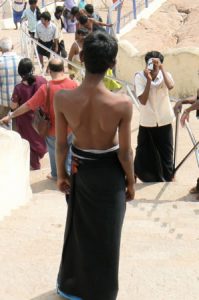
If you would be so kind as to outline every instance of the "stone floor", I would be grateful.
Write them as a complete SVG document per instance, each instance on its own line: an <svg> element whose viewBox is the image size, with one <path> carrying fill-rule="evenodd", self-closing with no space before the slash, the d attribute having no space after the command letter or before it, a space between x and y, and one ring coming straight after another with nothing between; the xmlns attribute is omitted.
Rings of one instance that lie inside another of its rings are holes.
<svg viewBox="0 0 199 300"><path fill-rule="evenodd" d="M135 200L127 204L127 208L122 237L120 268L120 289L117 300L133 299L140 300L188 300L198 299L199 287L199 262L198 258L199 246L199 233L198 229L199 223L199 204L194 197L189 195L188 191L195 182L198 174L198 167L193 153L176 175L175 183L168 183L144 184L139 181L136 185L136 193ZM67 207L63 195L57 191L55 183L46 179L49 169L48 155L42 160L42 169L38 171L31 171L31 185L33 193L33 198L28 204L15 210L0 223L0 264L1 268L0 277L1 286L0 293L0 300L56 300L60 299L55 293L56 278L60 260ZM186 130L180 128L178 162L191 147L191 143ZM136 143L138 112L135 110L132 126L133 149ZM194 133L198 136L198 122L193 114L191 122Z"/></svg>

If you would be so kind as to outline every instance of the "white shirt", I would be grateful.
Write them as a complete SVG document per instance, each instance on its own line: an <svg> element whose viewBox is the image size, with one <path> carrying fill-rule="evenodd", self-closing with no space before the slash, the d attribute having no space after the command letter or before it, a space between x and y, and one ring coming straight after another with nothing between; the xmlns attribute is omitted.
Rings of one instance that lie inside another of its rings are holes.
<svg viewBox="0 0 199 300"><path fill-rule="evenodd" d="M17 1L13 0L12 2L12 6L13 10L15 10L17 12L22 12L24 8L26 1L22 0L15 0Z"/></svg>
<svg viewBox="0 0 199 300"><path fill-rule="evenodd" d="M28 8L25 10L24 11L22 15L22 20L23 18L26 19L28 22L28 30L31 32L35 32L36 30L37 21L37 17L36 14L37 10L35 8L34 12L29 8Z"/></svg>
<svg viewBox="0 0 199 300"><path fill-rule="evenodd" d="M54 40L54 39L58 39L58 33L56 25L50 21L50 22L47 28L39 21L36 26L36 31L35 38L37 38L44 42L48 42Z"/></svg>
<svg viewBox="0 0 199 300"><path fill-rule="evenodd" d="M58 19L54 16L52 21L54 21L52 22L56 25L57 29L57 33L59 41L63 40L62 27L62 23L63 19L61 22L61 18L59 19Z"/></svg>
<svg viewBox="0 0 199 300"><path fill-rule="evenodd" d="M140 103L140 125L146 127L151 127L162 126L167 125L172 123L175 117L171 104L169 96L169 92L167 87L164 81L163 75L160 70L155 80L151 82L151 85L148 99L145 106ZM143 94L146 86L147 80L145 76L143 71L136 73L135 78L135 89L137 97ZM170 73L166 73L172 81L174 81Z"/></svg>

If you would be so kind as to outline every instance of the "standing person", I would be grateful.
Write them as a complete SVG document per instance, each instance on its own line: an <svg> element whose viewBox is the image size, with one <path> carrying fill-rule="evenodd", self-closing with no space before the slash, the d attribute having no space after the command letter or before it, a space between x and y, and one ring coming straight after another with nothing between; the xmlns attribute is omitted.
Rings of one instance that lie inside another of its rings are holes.
<svg viewBox="0 0 199 300"><path fill-rule="evenodd" d="M56 139L55 134L55 118L53 105L55 92L61 89L73 89L77 87L77 84L73 81L67 78L64 73L64 64L62 60L58 59L53 59L49 61L48 68L50 72L50 75L52 79L49 83L50 116L49 116L51 125L49 129L48 136L46 137L46 141L50 159L51 173L47 177L48 179L57 180L57 171L55 157L55 143ZM8 123L12 119L21 115L31 110L36 110L39 106L46 110L47 90L46 84L42 85L30 99L14 111L10 116L4 117L1 121L1 123ZM65 159L65 164L68 172L70 172L70 157L67 158L69 159ZM65 141L67 144L67 136Z"/></svg>
<svg viewBox="0 0 199 300"><path fill-rule="evenodd" d="M33 66L32 61L28 58L23 58L19 63L18 72L22 79L21 83L15 86L12 97L12 101L10 105L13 110L17 109L19 107L28 101L35 93L41 85L47 83L46 79L41 76L33 76ZM33 170L40 169L41 165L40 164L40 160L44 155L47 152L45 140L36 132L32 126L34 115L33 111L30 111L16 118L16 128L19 133L21 137L29 141L30 145L30 165Z"/></svg>
<svg viewBox="0 0 199 300"><path fill-rule="evenodd" d="M23 12L26 8L27 2L23 0L13 0L12 4L13 14L13 20L16 27L15 29L18 29L18 23L21 23L21 20Z"/></svg>
<svg viewBox="0 0 199 300"><path fill-rule="evenodd" d="M85 38L82 54L86 69L86 75L84 80L78 88L72 91L61 91L56 94L55 99L56 133L57 139L56 146L58 177L58 186L61 191L67 194L70 188L70 197L66 195L68 203L68 212L62 258L58 278L58 293L68 299L101 300L115 300L118 292L118 271L121 231L126 207L125 199L130 200L134 198L133 156L131 146L131 128L132 104L128 96L110 93L103 84L103 78L107 69L115 65L118 48L117 41L107 33L95 32ZM66 138L68 125L72 130L74 135L73 148L72 185L70 185L70 179L64 168L64 158L67 154L68 150L64 142Z"/></svg>
<svg viewBox="0 0 199 300"><path fill-rule="evenodd" d="M85 8L84 8L86 13L88 17L88 18L92 18L96 21L99 22L103 22L103 21L99 14L94 11L94 8L92 4L86 4ZM93 24L93 31L100 30L105 31L105 29L103 27L96 24Z"/></svg>
<svg viewBox="0 0 199 300"><path fill-rule="evenodd" d="M0 118L1 118L7 115L10 109L10 102L14 88L20 81L20 76L19 76L17 71L19 62L21 58L13 51L13 44L11 39L7 38L4 38L0 40L0 52L1 50L2 54L0 57Z"/></svg>
<svg viewBox="0 0 199 300"><path fill-rule="evenodd" d="M96 20L92 18L88 18L88 16L84 15L80 15L78 21L77 25L76 26L77 29L84 28L85 28L90 32L94 31L94 26L98 26L100 27L104 26L108 27L112 27L113 24L109 24L97 21Z"/></svg>
<svg viewBox="0 0 199 300"><path fill-rule="evenodd" d="M58 31L56 25L51 22L51 16L49 12L43 12L41 15L41 21L38 22L36 28L35 38L38 39L38 42L43 45L50 50L52 49L54 42L54 51L57 52L58 50ZM49 52L41 47L39 46L37 46L37 50L39 55L40 62L43 68L44 66L43 56L45 56L48 58L50 58L50 52Z"/></svg>
<svg viewBox="0 0 199 300"><path fill-rule="evenodd" d="M135 78L135 88L136 94L140 102L140 122L135 160L135 175L141 180L145 182L149 182L172 181L173 177L173 140L172 123L174 119L174 114L169 97L169 92L174 86L174 82L170 73L166 72L163 65L164 57L159 51L150 51L145 56L146 67L144 71L136 73Z"/></svg>
<svg viewBox="0 0 199 300"><path fill-rule="evenodd" d="M84 9L86 4L86 1L84 0L80 0L78 4L78 6L80 9Z"/></svg>
<svg viewBox="0 0 199 300"><path fill-rule="evenodd" d="M62 31L64 27L64 20L62 18L63 10L64 10L63 6L57 6L54 15L54 19L53 21L56 26L57 30L58 40L58 45L57 54L61 55L64 59L65 58L67 57L67 53L65 49L65 43L64 45L63 35Z"/></svg>
<svg viewBox="0 0 199 300"><path fill-rule="evenodd" d="M70 11L75 5L76 7L76 1L74 0L64 0L64 7Z"/></svg>
<svg viewBox="0 0 199 300"><path fill-rule="evenodd" d="M92 4L86 4L84 8L88 17L90 18L94 18L96 21L103 22L103 21L99 14L94 11L94 8Z"/></svg>
<svg viewBox="0 0 199 300"><path fill-rule="evenodd" d="M72 16L70 11L67 9L65 9L63 13L64 19L64 26L67 33L75 33L76 29L76 21L73 16Z"/></svg>
<svg viewBox="0 0 199 300"><path fill-rule="evenodd" d="M70 49L69 55L68 58L69 62L71 61L77 65L83 67L83 63L81 61L80 57L80 53L83 47L83 43L85 38L88 34L88 30L84 28L80 28L82 29L78 29L76 33L76 39L72 45ZM69 63L68 64L69 75L71 79L77 78L76 79L81 82L82 80L82 73L80 69L76 68Z"/></svg>
<svg viewBox="0 0 199 300"><path fill-rule="evenodd" d="M37 22L40 20L41 14L39 7L37 6L38 0L29 0L29 8L25 9L23 12L22 16L22 20L27 20L28 22L28 27L29 33L32 38L34 38L35 35Z"/></svg>
<svg viewBox="0 0 199 300"><path fill-rule="evenodd" d="M180 112L183 104L190 104L191 106L184 110L180 120L181 122L181 124L184 128L185 122L185 121L189 122L189 113L194 110L197 110L197 116L198 118L199 104L199 89L197 89L197 91L196 95L190 97L179 101L176 104L174 108L175 113L176 113ZM193 188L190 189L190 194L196 194L197 196L197 200L199 200L199 179L198 177L196 184Z"/></svg>

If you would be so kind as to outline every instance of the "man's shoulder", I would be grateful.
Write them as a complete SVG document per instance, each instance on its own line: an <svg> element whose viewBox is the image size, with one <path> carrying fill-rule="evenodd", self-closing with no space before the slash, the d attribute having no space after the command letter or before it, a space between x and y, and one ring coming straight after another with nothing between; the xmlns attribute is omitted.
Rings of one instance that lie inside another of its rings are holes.
<svg viewBox="0 0 199 300"><path fill-rule="evenodd" d="M38 21L36 25L37 28L42 27L44 27L41 21Z"/></svg>
<svg viewBox="0 0 199 300"><path fill-rule="evenodd" d="M123 108L127 108L131 106L132 104L131 98L127 95L123 93L116 93L118 94L112 93L112 97L113 105L114 107Z"/></svg>
<svg viewBox="0 0 199 300"><path fill-rule="evenodd" d="M68 78L65 78L63 82L64 86L69 89L73 89L77 87L78 86L76 82Z"/></svg>

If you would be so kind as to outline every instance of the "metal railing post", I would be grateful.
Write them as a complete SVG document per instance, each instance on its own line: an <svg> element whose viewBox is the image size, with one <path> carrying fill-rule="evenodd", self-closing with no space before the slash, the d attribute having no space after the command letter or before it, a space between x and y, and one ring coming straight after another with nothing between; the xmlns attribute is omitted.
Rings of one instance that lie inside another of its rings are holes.
<svg viewBox="0 0 199 300"><path fill-rule="evenodd" d="M133 2L133 11L134 19L138 18L137 17L137 11L136 0L132 0Z"/></svg>
<svg viewBox="0 0 199 300"><path fill-rule="evenodd" d="M122 1L118 7L117 12L117 26L116 31L119 35L120 29L120 23L121 15L122 3Z"/></svg>

